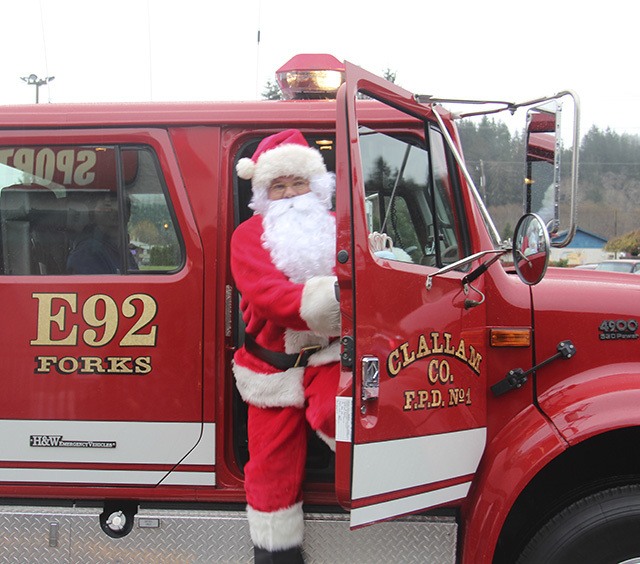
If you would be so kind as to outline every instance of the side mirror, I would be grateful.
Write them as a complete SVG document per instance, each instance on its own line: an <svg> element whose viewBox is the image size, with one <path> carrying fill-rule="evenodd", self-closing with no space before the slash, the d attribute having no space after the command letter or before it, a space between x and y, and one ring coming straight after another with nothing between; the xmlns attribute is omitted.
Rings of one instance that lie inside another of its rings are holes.
<svg viewBox="0 0 640 564"><path fill-rule="evenodd" d="M544 276L548 265L550 252L550 241L548 232L544 222L537 214L529 213L521 217L516 227L513 240L513 260L516 271L521 280L528 285L534 285L540 282Z"/></svg>
<svg viewBox="0 0 640 564"><path fill-rule="evenodd" d="M558 204L560 181L560 122L557 118L559 107L557 100L550 100L546 104L530 108L527 112L526 141L526 169L524 199L524 214L535 213L541 217L552 234L557 231L559 222L558 213Z"/></svg>
<svg viewBox="0 0 640 564"><path fill-rule="evenodd" d="M526 163L524 201L523 209L525 214L534 213L539 215L553 239L553 247L564 247L570 243L575 233L576 225L579 140L579 100L572 91L564 91L551 98L536 101L527 111L526 132L525 136L526 146L525 159ZM561 162L561 157L566 160L566 164ZM570 134L565 138L565 130Z"/></svg>

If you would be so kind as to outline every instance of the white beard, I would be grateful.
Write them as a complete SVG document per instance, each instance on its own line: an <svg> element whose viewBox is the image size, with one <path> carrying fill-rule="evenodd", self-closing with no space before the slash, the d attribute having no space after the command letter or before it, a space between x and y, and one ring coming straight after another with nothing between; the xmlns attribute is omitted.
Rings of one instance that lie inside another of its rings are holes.
<svg viewBox="0 0 640 564"><path fill-rule="evenodd" d="M313 191L293 198L270 201L267 208L263 213L263 247L270 251L271 257L276 267L287 275L290 280L296 283L303 283L315 276L325 276L333 274L335 262L336 232L335 218Z"/></svg>

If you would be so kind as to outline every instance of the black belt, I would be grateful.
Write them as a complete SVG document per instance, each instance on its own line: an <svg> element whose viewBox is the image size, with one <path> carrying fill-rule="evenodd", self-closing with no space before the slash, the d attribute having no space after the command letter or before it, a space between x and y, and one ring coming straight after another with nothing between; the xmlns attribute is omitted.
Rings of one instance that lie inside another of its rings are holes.
<svg viewBox="0 0 640 564"><path fill-rule="evenodd" d="M301 349L299 353L294 354L272 351L259 345L251 335L245 333L245 346L246 350L256 357L265 362L280 370L286 370L290 368L307 366L308 362L310 356L322 348L320 345L308 346Z"/></svg>

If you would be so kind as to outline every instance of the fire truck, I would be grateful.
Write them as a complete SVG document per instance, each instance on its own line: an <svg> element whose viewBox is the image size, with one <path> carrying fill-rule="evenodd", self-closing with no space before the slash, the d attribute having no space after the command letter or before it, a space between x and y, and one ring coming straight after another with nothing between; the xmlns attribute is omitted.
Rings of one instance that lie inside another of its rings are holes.
<svg viewBox="0 0 640 564"><path fill-rule="evenodd" d="M286 128L299 128L336 174L336 273L342 319L340 384L336 394L336 451L310 436L305 485L305 555L308 562L640 562L640 456L634 446L640 439L639 280L631 275L548 267L549 231L558 230L558 196L547 218L535 205L536 169L551 168L550 193L559 194L557 110L566 93L520 104L480 106L465 113L452 110L460 101L415 95L352 64L323 55L299 55L278 70L284 101L11 106L0 108L0 381L0 559L10 562L248 562L253 554L244 512L243 468L248 458L245 408L233 384L232 357L245 338L238 296L229 268L229 242L234 228L249 217L250 185L234 173L238 159L251 155L262 138ZM524 212L511 239L502 240L465 165L456 120L499 110L527 116L529 148L523 153ZM100 230L110 247L101 261L82 262L82 247ZM570 225L565 246L575 230L577 153L569 172ZM579 101L575 101L574 147L578 146Z"/></svg>

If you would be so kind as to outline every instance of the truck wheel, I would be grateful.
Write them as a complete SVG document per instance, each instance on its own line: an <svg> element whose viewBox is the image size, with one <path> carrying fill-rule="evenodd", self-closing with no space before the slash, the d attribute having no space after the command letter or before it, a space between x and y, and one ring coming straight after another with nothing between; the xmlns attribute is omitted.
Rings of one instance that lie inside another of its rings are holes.
<svg viewBox="0 0 640 564"><path fill-rule="evenodd" d="M556 515L540 529L525 548L518 560L518 564L572 564L576 563L587 564L617 563L622 564L640 563L640 485L630 485L610 489L595 493L577 501Z"/></svg>

